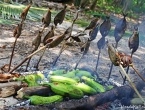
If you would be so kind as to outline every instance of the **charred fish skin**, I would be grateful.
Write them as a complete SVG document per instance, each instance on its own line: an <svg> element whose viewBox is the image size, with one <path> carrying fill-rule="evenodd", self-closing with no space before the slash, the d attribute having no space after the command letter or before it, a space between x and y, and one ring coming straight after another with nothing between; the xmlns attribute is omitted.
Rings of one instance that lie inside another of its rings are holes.
<svg viewBox="0 0 145 110"><path fill-rule="evenodd" d="M108 16L106 16L106 18L102 24L100 26L100 32L102 36L102 37L106 37L108 35L111 28L111 24L110 17Z"/></svg>
<svg viewBox="0 0 145 110"><path fill-rule="evenodd" d="M123 14L124 18L123 18L120 20L119 21L116 25L114 32L114 34L116 42L120 42L119 41L123 36L125 32L127 25L127 23L126 18L127 14Z"/></svg>

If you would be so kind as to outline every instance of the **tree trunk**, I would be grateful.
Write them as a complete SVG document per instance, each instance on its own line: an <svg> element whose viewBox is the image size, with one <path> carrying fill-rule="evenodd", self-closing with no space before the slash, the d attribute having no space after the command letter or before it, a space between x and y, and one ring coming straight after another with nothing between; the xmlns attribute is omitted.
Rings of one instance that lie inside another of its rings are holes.
<svg viewBox="0 0 145 110"><path fill-rule="evenodd" d="M94 11L96 4L98 0L94 0L91 5L90 8L93 12Z"/></svg>
<svg viewBox="0 0 145 110"><path fill-rule="evenodd" d="M123 13L125 13L129 10L131 6L133 1L131 0L125 0L123 3L123 9L122 7Z"/></svg>
<svg viewBox="0 0 145 110"><path fill-rule="evenodd" d="M37 86L35 87L25 87L20 89L17 93L17 95L18 93L17 98L23 98L25 96L40 95L41 96L47 96L52 92L50 88L50 87Z"/></svg>

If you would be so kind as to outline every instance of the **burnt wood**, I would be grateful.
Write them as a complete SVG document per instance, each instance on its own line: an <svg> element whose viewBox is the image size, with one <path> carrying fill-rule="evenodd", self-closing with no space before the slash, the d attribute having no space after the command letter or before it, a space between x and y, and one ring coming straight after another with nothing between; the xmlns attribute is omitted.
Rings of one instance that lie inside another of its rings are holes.
<svg viewBox="0 0 145 110"><path fill-rule="evenodd" d="M34 87L24 87L20 89L17 93L17 95L18 93L17 98L23 98L23 96L29 96L36 95L45 96L49 96L51 92L52 94L52 91L51 91L50 87L36 86Z"/></svg>

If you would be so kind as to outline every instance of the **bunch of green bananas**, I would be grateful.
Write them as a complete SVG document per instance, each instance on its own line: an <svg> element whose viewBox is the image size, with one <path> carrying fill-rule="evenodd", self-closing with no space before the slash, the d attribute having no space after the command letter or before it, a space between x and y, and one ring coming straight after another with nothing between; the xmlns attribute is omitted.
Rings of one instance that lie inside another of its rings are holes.
<svg viewBox="0 0 145 110"><path fill-rule="evenodd" d="M51 72L54 74L52 76L52 74L48 76L50 83L44 85L47 85L51 86L52 91L57 94L60 95L64 96L68 96L72 98L79 98L83 97L83 93L85 95L89 95L96 94L98 92L104 92L106 91L104 87L100 84L93 80L95 79L91 74L90 72L82 70L80 70L76 69L78 70L74 70L67 72L63 70L58 71L60 70L55 71ZM75 94L75 96L72 96L71 93L74 93L74 89L75 89L80 92L79 93L80 94ZM82 83L81 81L82 80L86 83ZM81 94L80 90L81 91L83 92ZM71 88L72 90L69 89ZM71 91L73 92L70 92Z"/></svg>
<svg viewBox="0 0 145 110"><path fill-rule="evenodd" d="M52 87L51 88L51 90L57 95L49 97L33 96L28 97L31 101L31 103L35 105L40 104L46 104L58 101L62 101L63 99L63 97L69 97L73 99L77 99L81 98L85 95L90 95L95 94L98 92L104 92L106 91L104 87L100 84L95 81L94 82L94 77L89 72L81 70L75 70L67 72L64 70L58 70L54 71L51 71L48 76L49 82L45 82L41 85L46 86ZM29 86L35 86L40 85L36 82L39 80L43 80L44 76L42 73L38 73L40 74L35 74L27 75L23 77L23 81L27 82ZM85 83L81 82L82 79Z"/></svg>
<svg viewBox="0 0 145 110"><path fill-rule="evenodd" d="M97 84L99 85L97 85L99 89L96 89L96 87L88 85L89 84L95 85L96 84L95 80L94 82L89 82L88 80L86 84L81 82L79 82L74 79L62 76L49 76L49 79L50 83L45 83L42 85L46 86L50 86L52 91L56 94L64 96L69 96L71 98L81 98L85 95L89 95L96 94L98 92L104 92L103 89L105 90L103 86L101 86L98 82ZM83 75L82 77L84 77Z"/></svg>

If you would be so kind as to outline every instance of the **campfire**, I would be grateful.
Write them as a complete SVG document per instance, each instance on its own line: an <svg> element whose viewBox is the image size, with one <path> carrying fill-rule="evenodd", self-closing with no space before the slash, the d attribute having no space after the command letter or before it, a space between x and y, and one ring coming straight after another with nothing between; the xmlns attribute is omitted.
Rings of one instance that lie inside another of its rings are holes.
<svg viewBox="0 0 145 110"><path fill-rule="evenodd" d="M133 63L132 57L134 52L138 49L139 41L138 27L135 27L132 35L129 40L129 47L132 51L131 55L128 55L124 52L119 52L117 48L118 47L118 43L124 34L126 27L126 18L127 14L123 14L124 18L121 19L116 26L114 33L116 44L115 46L105 39L108 34L111 28L111 24L110 17L106 15L106 19L101 23L101 17L98 17L92 20L85 30L74 35L72 35L72 32L75 21L78 19L79 13L82 13L82 10L78 10L72 22L71 26L59 35L55 35L55 30L58 25L61 25L65 17L67 6L65 5L63 9L54 17L54 25L50 26L51 18L51 11L49 7L46 13L42 19L43 27L40 29L38 34L32 42L33 48L32 52L22 60L19 64L14 67L12 65L15 48L18 39L21 35L22 29L28 12L32 5L28 5L21 14L21 21L14 30L13 35L15 38L15 40L9 64L4 65L1 69L3 71L0 75L0 95L8 104L9 100L12 104L9 104L9 106L4 105L3 109L19 110L20 109L30 109L34 110L41 109L46 110L50 109L51 110L55 109L60 110L98 110L111 109L113 102L115 107L134 105L140 104L143 105L145 104L144 98L140 94L140 92L145 85L144 83L145 81L143 74L145 71L144 69L141 74L138 72ZM70 70L60 69L53 70L60 56L63 52L69 45L72 45L76 42L81 44L81 40L80 36L86 35L85 34L86 29L90 31L89 36L85 42L81 45L80 49L82 53L80 58L73 69ZM102 36L97 43L97 45L99 52L96 66L95 71L88 71L82 68L78 68L79 63L87 53L89 49L90 45L97 37L98 32L99 30ZM106 44L108 48L108 55L112 63L109 74L108 79L104 81L99 76L97 70L99 63L99 59L101 51ZM49 71L39 71L38 67L41 60L46 50L47 49L51 49L61 44L61 47L58 55L55 59L52 65L52 69L49 69ZM120 68L125 76L125 79L123 76L123 85L114 80L110 78L113 66ZM31 60L34 55L41 51L43 51L35 67L37 71L27 72L29 65ZM131 66L140 78L141 79L133 83L128 75L129 66L130 68ZM44 36L43 42L43 46L40 46L42 37L45 29L47 26L51 28L49 32ZM17 72L17 69L25 63L26 61L27 63L25 70L26 72ZM126 79L129 81L130 85L125 85ZM137 98L132 97L136 93ZM127 67L127 72L123 69ZM115 103L120 103L116 106Z"/></svg>

